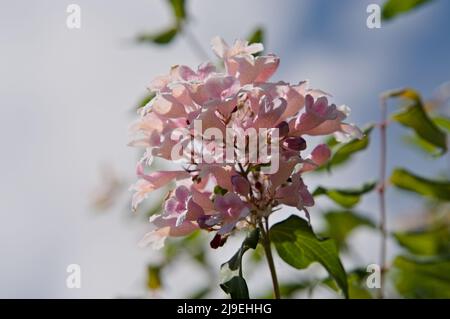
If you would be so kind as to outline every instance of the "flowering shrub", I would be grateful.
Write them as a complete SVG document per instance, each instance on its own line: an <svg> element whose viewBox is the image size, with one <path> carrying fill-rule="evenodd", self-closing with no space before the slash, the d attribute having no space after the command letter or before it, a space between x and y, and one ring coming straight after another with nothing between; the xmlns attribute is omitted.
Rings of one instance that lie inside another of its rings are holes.
<svg viewBox="0 0 450 319"><path fill-rule="evenodd" d="M155 228L142 239L141 244L159 248L163 246L166 238L172 236L185 236L199 229L215 233L210 244L213 249L223 246L232 233L245 229L251 230L258 229L268 240L268 217L282 205L295 207L309 218L308 207L314 206L314 200L302 177L306 173L326 163L331 153L326 143L316 146L310 154L305 154L308 144L308 136L328 135L334 134L337 141L359 138L363 135L356 126L344 122L349 113L349 107L330 104L328 94L320 90L310 89L306 80L294 85L284 82L268 82L281 61L274 55L255 55L263 50L262 44L250 44L246 41L238 40L231 47L220 38L213 38L212 49L224 65L223 72L210 63L201 64L196 71L186 66L173 66L169 74L158 77L148 87L156 96L139 111L139 120L131 127L136 136L131 145L145 148L145 153L137 165L138 180L132 187L133 193L132 206L134 210L153 191L175 180L176 187L168 194L162 214L153 215L150 220ZM168 171L146 172L146 168L154 157L176 162L179 166L178 170Z"/></svg>

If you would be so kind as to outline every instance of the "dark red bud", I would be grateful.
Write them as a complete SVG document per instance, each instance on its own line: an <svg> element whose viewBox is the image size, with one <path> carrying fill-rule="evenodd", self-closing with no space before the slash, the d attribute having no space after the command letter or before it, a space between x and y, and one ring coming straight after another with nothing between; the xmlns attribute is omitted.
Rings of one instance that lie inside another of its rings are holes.
<svg viewBox="0 0 450 319"><path fill-rule="evenodd" d="M282 121L275 127L279 129L279 137L286 137L289 132L289 125L286 121Z"/></svg>
<svg viewBox="0 0 450 319"><path fill-rule="evenodd" d="M306 141L301 137L289 137L284 140L284 145L288 148L295 151L301 151L306 149Z"/></svg>

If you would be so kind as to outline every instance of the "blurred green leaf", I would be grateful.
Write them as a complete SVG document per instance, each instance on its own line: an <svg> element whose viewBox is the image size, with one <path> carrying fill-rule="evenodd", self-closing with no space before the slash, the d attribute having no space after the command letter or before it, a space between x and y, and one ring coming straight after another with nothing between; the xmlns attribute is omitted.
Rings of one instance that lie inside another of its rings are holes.
<svg viewBox="0 0 450 319"><path fill-rule="evenodd" d="M363 131L364 137L360 139L354 139L347 143L343 144L338 143L334 137L330 138L327 142L328 146L333 149L333 155L329 161L323 166L315 170L320 171L325 169L329 170L334 167L344 164L351 159L354 154L364 150L368 147L369 143L369 136L373 129L374 125L371 125ZM337 150L334 150L335 146Z"/></svg>
<svg viewBox="0 0 450 319"><path fill-rule="evenodd" d="M180 22L186 19L187 16L185 6L185 0L168 0L170 4L173 11L174 16L176 21L179 22Z"/></svg>
<svg viewBox="0 0 450 319"><path fill-rule="evenodd" d="M374 228L375 226L373 222L367 218L359 215L354 212L350 211L330 211L325 214L324 218L326 222L326 229L324 233L325 237L330 237L335 240L339 247L346 248L346 240L349 235L355 228L363 226Z"/></svg>
<svg viewBox="0 0 450 319"><path fill-rule="evenodd" d="M440 127L444 129L448 132L450 132L450 118L449 118L445 116L438 116L433 118L433 122Z"/></svg>
<svg viewBox="0 0 450 319"><path fill-rule="evenodd" d="M349 299L372 299L373 297L371 293L367 288L366 281L368 274L365 269L361 268L357 268L347 273L348 282L349 290ZM330 278L326 278L323 283L333 290L337 291L339 290L334 281Z"/></svg>
<svg viewBox="0 0 450 319"><path fill-rule="evenodd" d="M312 195L315 197L318 196L325 195L338 204L346 208L351 208L360 202L362 195L366 194L372 191L376 187L376 182L370 182L363 185L362 187L358 188L345 189L327 188L319 186L315 190Z"/></svg>
<svg viewBox="0 0 450 319"><path fill-rule="evenodd" d="M403 140L407 145L411 146L428 154L432 154L433 155L438 153L440 151L435 146L422 139L416 135L407 135L403 137Z"/></svg>
<svg viewBox="0 0 450 319"><path fill-rule="evenodd" d="M155 97L155 94L153 93L149 93L140 100L137 105L137 109L144 107Z"/></svg>
<svg viewBox="0 0 450 319"><path fill-rule="evenodd" d="M331 239L320 239L316 236L308 223L303 219L292 214L290 217L283 221L272 226L270 230L270 237L275 246L280 257L288 264L298 269L304 269L314 262L319 262L336 281L346 297L348 297L348 286L346 273L339 258L336 245Z"/></svg>
<svg viewBox="0 0 450 319"><path fill-rule="evenodd" d="M419 259L411 257L399 256L395 258L391 272L396 290L403 296L407 298L424 299L437 299L441 298L446 299L450 299L450 256L423 259Z"/></svg>
<svg viewBox="0 0 450 319"><path fill-rule="evenodd" d="M279 285L280 293L281 297L288 298L292 298L295 293L308 289L312 289L316 286L316 282L310 281L306 281L293 282L296 280L291 280L291 282L287 283L280 283ZM272 299L273 297L273 291L271 290L264 293L264 294L257 298L258 299Z"/></svg>
<svg viewBox="0 0 450 319"><path fill-rule="evenodd" d="M400 98L408 102L399 113L394 114L392 118L404 126L413 129L418 136L430 144L434 145L441 150L441 155L447 151L447 136L430 118L425 110L419 93L412 89L402 89L389 92L384 96L387 97Z"/></svg>
<svg viewBox="0 0 450 319"><path fill-rule="evenodd" d="M213 190L213 193L216 195L222 195L222 196L226 194L228 191L229 190L225 189L218 185L216 185Z"/></svg>
<svg viewBox="0 0 450 319"><path fill-rule="evenodd" d="M413 174L405 169L398 168L393 171L390 179L391 183L397 187L401 189L417 193L422 195L433 199L446 201L450 201L450 181L437 181L429 179L424 178Z"/></svg>
<svg viewBox="0 0 450 319"><path fill-rule="evenodd" d="M147 267L147 287L151 290L157 290L161 288L161 278L160 274L161 270L161 266L154 266L152 265Z"/></svg>
<svg viewBox="0 0 450 319"><path fill-rule="evenodd" d="M245 252L250 249L255 249L259 241L259 237L260 233L258 227L250 232L244 240L240 248L231 259L227 262L221 265L221 282L220 286L226 293L230 295L232 299L248 299L249 297L248 289L244 278L242 272L242 259Z"/></svg>
<svg viewBox="0 0 450 319"><path fill-rule="evenodd" d="M433 1L431 0L389 0L384 3L382 10L382 18L385 20L390 20L398 15L406 13L411 11L426 3Z"/></svg>
<svg viewBox="0 0 450 319"><path fill-rule="evenodd" d="M426 229L404 232L395 232L394 236L399 244L413 254L429 256L438 255L450 254L450 229L449 225L440 225Z"/></svg>
<svg viewBox="0 0 450 319"><path fill-rule="evenodd" d="M264 43L264 32L263 28L259 27L260 28L255 29L248 38L248 40L249 44L256 43Z"/></svg>
<svg viewBox="0 0 450 319"><path fill-rule="evenodd" d="M205 288L201 288L194 292L188 299L205 299L206 295L210 293L211 292L211 288L209 287L203 287Z"/></svg>
<svg viewBox="0 0 450 319"><path fill-rule="evenodd" d="M147 34L149 33L138 35L137 40L140 43L152 43L162 45L168 44L174 39L178 32L178 28L174 27L169 27L171 28L167 29L155 34Z"/></svg>

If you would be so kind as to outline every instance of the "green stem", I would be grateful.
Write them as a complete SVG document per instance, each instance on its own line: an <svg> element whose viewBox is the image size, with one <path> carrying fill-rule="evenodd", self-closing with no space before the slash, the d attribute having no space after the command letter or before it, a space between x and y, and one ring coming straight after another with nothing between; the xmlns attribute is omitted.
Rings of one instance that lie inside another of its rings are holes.
<svg viewBox="0 0 450 319"><path fill-rule="evenodd" d="M273 288L274 295L275 299L280 299L280 293L277 275L272 253L271 249L271 245L268 226L268 220L267 218L265 219L266 223L266 230L262 222L260 222L260 228L263 235L263 240L262 242L270 271L272 280Z"/></svg>

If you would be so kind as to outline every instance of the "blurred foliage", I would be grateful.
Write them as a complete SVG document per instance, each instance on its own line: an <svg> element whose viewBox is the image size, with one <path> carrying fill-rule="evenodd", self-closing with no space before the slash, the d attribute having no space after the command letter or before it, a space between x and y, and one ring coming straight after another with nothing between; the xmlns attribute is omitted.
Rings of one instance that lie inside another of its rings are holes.
<svg viewBox="0 0 450 319"><path fill-rule="evenodd" d="M324 218L326 223L326 228L324 232L323 231L323 236L329 237L333 239L337 244L339 249L347 249L347 243L346 241L348 237L354 229L364 226L365 227L376 228L375 224L369 219L358 214L352 211L330 211L324 214Z"/></svg>
<svg viewBox="0 0 450 319"><path fill-rule="evenodd" d="M375 182L370 182L365 184L358 188L341 189L333 188L327 188L320 186L316 188L312 195L315 197L325 195L336 203L340 205L345 208L351 208L360 202L362 196L372 191L375 187L377 183Z"/></svg>
<svg viewBox="0 0 450 319"><path fill-rule="evenodd" d="M336 245L331 239L320 239L314 233L310 225L303 219L292 214L289 218L272 226L270 230L270 237L275 246L280 257L288 264L298 269L304 269L314 262L319 262L329 273L336 281L338 285L342 290L344 295L348 298L348 289L347 276L340 260Z"/></svg>
<svg viewBox="0 0 450 319"><path fill-rule="evenodd" d="M151 290L156 290L160 288L161 288L161 274L160 276L161 271L161 267L159 266L151 266L151 265L147 267L148 274L147 272L147 287Z"/></svg>
<svg viewBox="0 0 450 319"><path fill-rule="evenodd" d="M416 133L418 137L440 149L442 155L447 151L447 136L432 120L428 115L425 109L421 98L418 92L412 89L402 89L388 92L384 94L384 99L393 98L400 98L406 102L401 112L394 114L392 118L404 126L411 129Z"/></svg>
<svg viewBox="0 0 450 319"><path fill-rule="evenodd" d="M395 186L401 189L405 190L428 197L434 199L446 201L450 201L450 181L441 181L433 180L418 176L405 169L398 168L393 171L390 179L391 183Z"/></svg>
<svg viewBox="0 0 450 319"><path fill-rule="evenodd" d="M186 5L184 0L167 0L167 1L171 8L173 17L173 21L171 26L167 27L160 31L155 33L143 33L138 35L136 39L137 43L151 43L161 45L165 45L171 43L180 32L182 31L183 25L187 18Z"/></svg>
<svg viewBox="0 0 450 319"><path fill-rule="evenodd" d="M384 3L382 10L382 18L385 20L390 20L402 14L407 13L421 6L435 0L389 0Z"/></svg>
<svg viewBox="0 0 450 319"><path fill-rule="evenodd" d="M394 237L401 246L413 254L429 256L444 254L450 254L450 224L443 224L427 228L404 232L395 232Z"/></svg>
<svg viewBox="0 0 450 319"><path fill-rule="evenodd" d="M359 268L351 271L347 273L349 292L349 299L373 299L372 293L368 289L366 285L366 281L368 274L364 268ZM330 288L335 291L339 290L334 281L330 278L327 278L321 282Z"/></svg>
<svg viewBox="0 0 450 319"><path fill-rule="evenodd" d="M155 34L149 34L147 33L138 35L137 40L137 41L141 43L150 42L161 45L170 43L175 37L177 34L179 30L177 27L171 27Z"/></svg>
<svg viewBox="0 0 450 319"><path fill-rule="evenodd" d="M319 172L325 169L330 172L332 168L337 167L344 164L349 162L355 154L364 150L368 147L370 142L369 138L372 131L375 125L370 125L365 129L363 130L364 136L363 138L359 139L356 138L346 143L338 143L334 136L330 138L325 142L330 148L332 152L332 156L330 160L324 165L315 170Z"/></svg>
<svg viewBox="0 0 450 319"><path fill-rule="evenodd" d="M259 27L254 31L253 31L249 37L248 36L248 40L250 44L255 43L264 43L264 38L265 36L263 28Z"/></svg>
<svg viewBox="0 0 450 319"><path fill-rule="evenodd" d="M410 298L426 299L431 298L441 298L450 299L450 256L443 256L424 258L419 258L407 256L399 256L394 259L392 273L394 284L397 290L403 297Z"/></svg>

